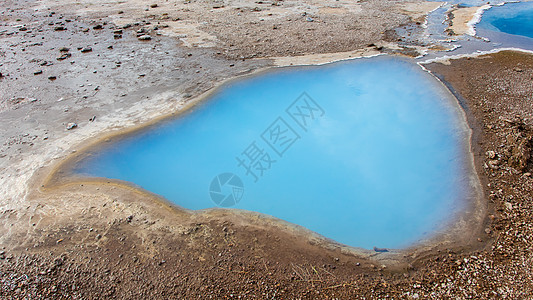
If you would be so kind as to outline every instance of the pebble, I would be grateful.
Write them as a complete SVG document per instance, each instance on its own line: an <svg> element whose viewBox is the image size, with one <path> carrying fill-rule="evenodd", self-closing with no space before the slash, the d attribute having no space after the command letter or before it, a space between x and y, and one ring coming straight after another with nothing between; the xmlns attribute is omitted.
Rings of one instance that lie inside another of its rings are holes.
<svg viewBox="0 0 533 300"><path fill-rule="evenodd" d="M56 59L59 61L64 60L72 56L71 55L70 53L65 53L63 54Z"/></svg>
<svg viewBox="0 0 533 300"><path fill-rule="evenodd" d="M151 40L151 36L149 35L142 35L137 38L140 40L146 41Z"/></svg>
<svg viewBox="0 0 533 300"><path fill-rule="evenodd" d="M75 123L68 123L66 128L67 130L71 130L77 127L78 125Z"/></svg>
<svg viewBox="0 0 533 300"><path fill-rule="evenodd" d="M82 54L83 53L92 52L92 48L90 47L85 47L81 49Z"/></svg>
<svg viewBox="0 0 533 300"><path fill-rule="evenodd" d="M42 70L38 70L34 72L34 75L39 75L43 73L43 71Z"/></svg>

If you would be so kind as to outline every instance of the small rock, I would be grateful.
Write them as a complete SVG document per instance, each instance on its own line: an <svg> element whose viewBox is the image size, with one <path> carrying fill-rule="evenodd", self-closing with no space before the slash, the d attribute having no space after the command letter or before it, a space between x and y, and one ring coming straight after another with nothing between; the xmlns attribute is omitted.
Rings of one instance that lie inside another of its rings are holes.
<svg viewBox="0 0 533 300"><path fill-rule="evenodd" d="M492 232L490 228L485 228L485 232L486 234L490 234Z"/></svg>
<svg viewBox="0 0 533 300"><path fill-rule="evenodd" d="M122 34L123 32L123 30L121 29L117 29L119 30L114 30L114 32L112 33L117 34Z"/></svg>
<svg viewBox="0 0 533 300"><path fill-rule="evenodd" d="M39 75L43 73L43 71L42 70L38 70L34 72L34 75Z"/></svg>
<svg viewBox="0 0 533 300"><path fill-rule="evenodd" d="M149 35L142 35L138 37L139 40L146 41L151 40L151 36Z"/></svg>
<svg viewBox="0 0 533 300"><path fill-rule="evenodd" d="M385 252L389 252L389 250L385 248L379 248L374 246L373 249L375 252L379 252L381 253Z"/></svg>
<svg viewBox="0 0 533 300"><path fill-rule="evenodd" d="M496 153L493 151L487 151L487 155L490 159L494 159L496 157Z"/></svg>
<svg viewBox="0 0 533 300"><path fill-rule="evenodd" d="M66 47L62 47L58 49L60 50L58 51L63 52L68 52L70 49Z"/></svg>
<svg viewBox="0 0 533 300"><path fill-rule="evenodd" d="M88 119L90 120L88 121L93 122L96 118L96 116L94 116Z"/></svg>
<svg viewBox="0 0 533 300"><path fill-rule="evenodd" d="M489 167L492 169L496 169L500 168L498 166L500 163L500 161L496 160L490 160L488 163Z"/></svg>
<svg viewBox="0 0 533 300"><path fill-rule="evenodd" d="M102 238L102 235L101 234L97 234L95 238L98 239L98 240Z"/></svg>
<svg viewBox="0 0 533 300"><path fill-rule="evenodd" d="M127 217L126 220L129 224L132 220L133 218L133 215L131 215Z"/></svg>
<svg viewBox="0 0 533 300"><path fill-rule="evenodd" d="M49 76L48 79L52 81L57 79L57 77L55 76Z"/></svg>
<svg viewBox="0 0 533 300"><path fill-rule="evenodd" d="M513 70L516 72L523 72L523 70L517 67L516 66Z"/></svg>
<svg viewBox="0 0 533 300"><path fill-rule="evenodd" d="M93 29L98 30L103 29L103 26L100 24L93 26Z"/></svg>
<svg viewBox="0 0 533 300"><path fill-rule="evenodd" d="M308 22L313 22L314 21L311 17L307 17L306 20Z"/></svg>
<svg viewBox="0 0 533 300"><path fill-rule="evenodd" d="M71 57L71 54L69 53L65 53L63 54L56 59L59 61L61 61Z"/></svg>
<svg viewBox="0 0 533 300"><path fill-rule="evenodd" d="M158 7L158 4L155 3L150 5L151 8L155 8Z"/></svg>
<svg viewBox="0 0 533 300"><path fill-rule="evenodd" d="M67 29L63 26L58 26L54 28L54 31L63 31Z"/></svg>
<svg viewBox="0 0 533 300"><path fill-rule="evenodd" d="M513 211L513 205L511 203L507 202L504 203L504 204L507 209L511 211L512 209Z"/></svg>
<svg viewBox="0 0 533 300"><path fill-rule="evenodd" d="M82 54L83 53L92 52L92 48L90 47L85 47L81 49Z"/></svg>
<svg viewBox="0 0 533 300"><path fill-rule="evenodd" d="M56 244L58 244L62 242L63 240L64 239L60 239L56 241Z"/></svg>
<svg viewBox="0 0 533 300"><path fill-rule="evenodd" d="M71 130L77 127L78 125L75 123L68 123L66 128L67 130Z"/></svg>
<svg viewBox="0 0 533 300"><path fill-rule="evenodd" d="M120 34L114 34L114 39L121 39L122 37L122 35Z"/></svg>

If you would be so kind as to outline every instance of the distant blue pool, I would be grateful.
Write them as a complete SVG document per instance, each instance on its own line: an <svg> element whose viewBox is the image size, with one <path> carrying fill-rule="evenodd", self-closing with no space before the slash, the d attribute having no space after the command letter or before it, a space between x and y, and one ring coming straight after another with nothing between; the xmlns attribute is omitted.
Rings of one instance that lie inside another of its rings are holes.
<svg viewBox="0 0 533 300"><path fill-rule="evenodd" d="M508 3L502 6L495 6L484 12L480 22L475 28L478 28L516 35L533 38L533 2L521 2L519 3Z"/></svg>
<svg viewBox="0 0 533 300"><path fill-rule="evenodd" d="M125 180L155 193L184 208L195 210L217 207L235 208L263 213L300 225L343 244L370 249L374 247L403 248L428 237L446 226L451 219L464 208L469 193L470 157L468 150L469 130L455 100L441 84L415 64L403 59L382 56L368 59L360 59L321 66L278 69L227 84L187 114L116 141L109 142L92 152L76 166L75 172L85 175Z"/></svg>

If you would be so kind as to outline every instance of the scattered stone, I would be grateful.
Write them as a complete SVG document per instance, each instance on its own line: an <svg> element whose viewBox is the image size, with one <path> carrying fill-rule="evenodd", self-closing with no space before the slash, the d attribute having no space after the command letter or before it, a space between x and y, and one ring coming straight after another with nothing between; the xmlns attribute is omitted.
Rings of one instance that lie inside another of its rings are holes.
<svg viewBox="0 0 533 300"><path fill-rule="evenodd" d="M490 159L494 159L496 157L496 153L493 151L487 151L487 155L489 158Z"/></svg>
<svg viewBox="0 0 533 300"><path fill-rule="evenodd" d="M58 51L63 52L68 52L70 49L66 47L62 47L58 49L60 50Z"/></svg>
<svg viewBox="0 0 533 300"><path fill-rule="evenodd" d="M96 116L94 116L88 119L90 120L88 121L93 122L96 118Z"/></svg>
<svg viewBox="0 0 533 300"><path fill-rule="evenodd" d="M114 30L114 32L112 33L117 34L122 34L123 32L123 30L121 29L117 29L119 30Z"/></svg>
<svg viewBox="0 0 533 300"><path fill-rule="evenodd" d="M58 244L62 242L63 240L64 239L60 239L56 241L56 244Z"/></svg>
<svg viewBox="0 0 533 300"><path fill-rule="evenodd" d="M27 31L28 30L27 27L23 27L19 28L19 31Z"/></svg>
<svg viewBox="0 0 533 300"><path fill-rule="evenodd" d="M34 72L34 75L39 75L43 73L43 71L42 70L38 70Z"/></svg>
<svg viewBox="0 0 533 300"><path fill-rule="evenodd" d="M132 220L133 218L133 215L131 215L127 217L126 220L129 224Z"/></svg>
<svg viewBox="0 0 533 300"><path fill-rule="evenodd" d="M138 39L143 41L147 41L152 39L150 35L142 35L138 37Z"/></svg>
<svg viewBox="0 0 533 300"><path fill-rule="evenodd" d="M63 54L56 59L59 61L61 61L71 57L71 54L69 53L65 53Z"/></svg>
<svg viewBox="0 0 533 300"><path fill-rule="evenodd" d="M98 30L103 29L103 26L100 24L93 26L93 29Z"/></svg>
<svg viewBox="0 0 533 300"><path fill-rule="evenodd" d="M66 128L67 130L71 130L75 128L77 128L78 125L75 123L68 123Z"/></svg>
<svg viewBox="0 0 533 300"><path fill-rule="evenodd" d="M385 252L389 252L389 250L385 248L379 248L374 246L373 249L375 252L379 252L381 253Z"/></svg>
<svg viewBox="0 0 533 300"><path fill-rule="evenodd" d="M488 166L492 169L498 169L499 167L500 161L498 160L491 160L488 162Z"/></svg>
<svg viewBox="0 0 533 300"><path fill-rule="evenodd" d="M122 35L120 34L114 34L114 39L121 39L122 37Z"/></svg>
<svg viewBox="0 0 533 300"><path fill-rule="evenodd" d="M492 232L490 228L485 228L485 232L486 234L490 234Z"/></svg>
<svg viewBox="0 0 533 300"><path fill-rule="evenodd" d="M90 47L85 47L81 49L81 52L84 53L92 52L92 48Z"/></svg>
<svg viewBox="0 0 533 300"><path fill-rule="evenodd" d="M314 19L308 16L306 19L307 22L313 22L314 20Z"/></svg>
<svg viewBox="0 0 533 300"><path fill-rule="evenodd" d="M158 4L154 3L155 4L151 4L150 7L153 8L157 8L158 6Z"/></svg>
<svg viewBox="0 0 533 300"><path fill-rule="evenodd" d="M54 31L63 31L67 29L63 26L58 26L54 28Z"/></svg>
<svg viewBox="0 0 533 300"><path fill-rule="evenodd" d="M98 240L102 238L102 235L101 234L97 234L95 238L98 239Z"/></svg>
<svg viewBox="0 0 533 300"><path fill-rule="evenodd" d="M57 77L55 76L49 76L48 79L52 81L57 79Z"/></svg>

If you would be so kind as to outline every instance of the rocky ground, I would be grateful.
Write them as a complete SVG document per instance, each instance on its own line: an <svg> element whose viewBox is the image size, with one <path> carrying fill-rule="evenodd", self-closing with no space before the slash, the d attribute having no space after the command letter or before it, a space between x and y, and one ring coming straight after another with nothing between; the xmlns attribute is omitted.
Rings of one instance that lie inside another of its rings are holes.
<svg viewBox="0 0 533 300"><path fill-rule="evenodd" d="M100 298L105 297L136 299L155 298L349 299L364 298L529 298L533 293L531 241L532 147L533 121L531 104L533 69L531 54L507 52L426 65L459 95L475 133L473 140L477 168L487 196L489 214L479 240L472 245L436 248L427 252L405 252L403 262L391 266L373 257L363 258L324 244L276 222L254 215L218 211L189 213L128 187L87 182L43 189L39 186L59 161L104 134L141 124L179 110L222 81L273 65L273 61L265 57L358 50L369 46L375 51L391 51L376 45L389 45L391 32L406 22L416 27L421 13L401 1L390 5L383 1L365 1L360 3L276 1L173 1L148 4L142 1L78 1L75 5L66 1L7 1L3 1L0 23L0 143L0 232L0 299Z"/></svg>

